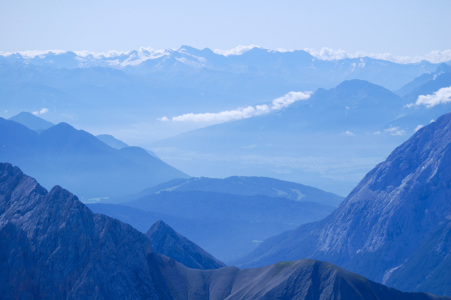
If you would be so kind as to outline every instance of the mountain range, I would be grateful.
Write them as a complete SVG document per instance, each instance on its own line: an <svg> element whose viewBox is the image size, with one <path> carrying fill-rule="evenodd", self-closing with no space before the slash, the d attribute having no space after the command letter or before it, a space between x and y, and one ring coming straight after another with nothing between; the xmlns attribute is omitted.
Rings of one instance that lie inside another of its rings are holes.
<svg viewBox="0 0 451 300"><path fill-rule="evenodd" d="M23 111L39 111L46 107L48 119L55 123L68 122L79 128L85 128L93 132L105 132L109 128L109 133L122 139L126 137L137 139L126 142L133 144L144 138L156 140L198 127L203 124L165 124L157 120L166 115L213 112L266 103L291 91L313 91L319 88L331 88L346 80L358 79L366 80L393 90L397 90L424 73L434 72L440 65L424 61L410 64L401 64L367 57L335 60L321 60L304 51L282 52L259 48L254 48L240 55L220 55L208 49L199 50L186 45L177 50L152 51L145 49L114 55L77 54L73 52L43 53L33 56L17 53L9 55L0 55L0 93L4 117L8 117ZM147 125L142 130L136 125ZM129 131L122 130L132 127Z"/></svg>
<svg viewBox="0 0 451 300"><path fill-rule="evenodd" d="M235 260L256 248L261 241L273 235L295 228L301 224L319 220L331 213L335 207L314 202L299 201L286 198L282 196L274 197L262 195L243 195L227 193L200 191L163 191L159 193L148 194L130 202L121 203L121 205L105 204L92 204L88 206L96 212L106 214L128 223L144 232L155 222L160 219L180 233L225 263ZM331 194L329 198L331 202L341 197ZM323 191L323 195L330 195Z"/></svg>
<svg viewBox="0 0 451 300"><path fill-rule="evenodd" d="M141 148L137 147L126 147L119 150L110 147L88 132L77 130L66 123L60 123L39 132L39 133L16 122L0 118L0 142L2 146L0 150L0 161L13 163L19 165L25 170L37 178L47 187L59 184L69 187L78 193L84 201L93 201L93 198L102 199L130 194L174 178L187 177L184 173L170 166Z"/></svg>
<svg viewBox="0 0 451 300"><path fill-rule="evenodd" d="M44 298L85 299L266 299L272 298L297 299L323 299L327 298L366 299L450 299L421 293L405 293L381 285L327 263L310 260L303 260L291 263L281 263L262 268L243 270L233 267L226 267L215 270L196 270L187 268L171 259L153 252L148 238L128 225L102 215L94 214L72 194L56 185L49 193L33 179L23 174L18 168L8 164L0 164L0 236L2 240L0 247L0 290L4 299L40 299Z"/></svg>
<svg viewBox="0 0 451 300"><path fill-rule="evenodd" d="M427 108L423 105L406 108L406 105L414 103L419 95L432 93L443 87L449 87L449 63L435 64L426 62L403 64L369 58L321 60L304 51L282 52L259 48L254 48L240 55L222 55L208 49L199 50L188 46L184 46L177 50L157 51L143 49L127 53L102 55L68 52L44 53L34 56L19 53L0 56L0 95L3 104L2 115L9 117L22 111L32 111L56 124L62 121L91 132L111 134L131 145L139 145L151 150L174 167L195 176L228 177L233 175L274 177L284 180L300 182L346 196L362 176L389 154L390 150L401 143L416 129L450 110L450 103ZM284 95L299 91L315 91L307 101L299 101L290 106L267 115L194 131L212 124L212 122L184 121L171 121L175 117L190 114L227 112L268 104ZM203 141L186 144L190 137ZM353 159L345 158L343 153L351 151ZM336 126L328 126L329 122L335 122ZM356 126L361 120L363 128Z"/></svg>
<svg viewBox="0 0 451 300"><path fill-rule="evenodd" d="M300 182L342 195L347 195L363 176L380 161L387 157L392 149L404 141L421 125L427 125L431 120L451 110L451 103L437 105L429 109L418 107L406 108L407 100L380 86L361 80L349 80L329 90L319 89L306 100L298 101L283 110L260 116L209 126L153 143L151 147L160 157L169 163L195 176L225 177L237 174L248 176L256 175L280 178L284 180Z"/></svg>
<svg viewBox="0 0 451 300"><path fill-rule="evenodd" d="M296 229L271 238L265 241L253 252L241 260L242 266L261 266L283 260L294 260L306 257L329 261L375 280L404 290L421 291L451 296L450 272L451 268L449 256L450 250L451 188L451 113L447 113L420 130L407 141L393 151L387 159L371 170L335 211L331 215L320 221L300 226Z"/></svg>

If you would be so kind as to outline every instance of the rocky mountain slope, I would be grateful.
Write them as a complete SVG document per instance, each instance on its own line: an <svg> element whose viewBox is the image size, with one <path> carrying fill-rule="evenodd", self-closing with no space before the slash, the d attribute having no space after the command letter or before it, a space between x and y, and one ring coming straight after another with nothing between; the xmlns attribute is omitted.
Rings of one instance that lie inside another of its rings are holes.
<svg viewBox="0 0 451 300"><path fill-rule="evenodd" d="M292 263L281 263L257 269L241 270L234 267L227 267L216 270L198 270L190 269L166 257L152 252L150 243L147 237L125 224L102 215L95 215L72 194L56 185L49 193L33 179L25 175L16 167L2 163L0 167L0 235L2 242L0 246L0 291L3 299L204 299L328 299L335 298L358 299L401 299L413 300L446 299L421 293L404 293L367 280L360 276L343 270L331 264L310 260L304 260Z"/></svg>
<svg viewBox="0 0 451 300"><path fill-rule="evenodd" d="M451 217L451 113L447 113L429 125L421 129L406 142L394 150L387 159L371 170L333 214L319 222L302 225L298 228L267 240L241 262L246 266L254 266L270 264L282 260L293 260L308 257L329 261L380 282L410 290L420 290L446 295L451 295L451 283L448 271L451 267L449 257L449 229Z"/></svg>
<svg viewBox="0 0 451 300"><path fill-rule="evenodd" d="M224 264L216 259L210 254L194 243L178 233L161 220L155 223L147 232L146 235L149 239L151 243L153 251L171 258L189 268L198 269L217 269L225 266Z"/></svg>
<svg viewBox="0 0 451 300"><path fill-rule="evenodd" d="M23 174L19 169L8 164L0 164L0 233L3 241L0 246L1 276L0 290L4 299L78 299L83 297L102 299L122 298L127 299L158 299L157 284L153 279L147 257L151 252L151 247L147 238L130 226L102 215L95 215L72 194L58 186L48 192L33 179Z"/></svg>

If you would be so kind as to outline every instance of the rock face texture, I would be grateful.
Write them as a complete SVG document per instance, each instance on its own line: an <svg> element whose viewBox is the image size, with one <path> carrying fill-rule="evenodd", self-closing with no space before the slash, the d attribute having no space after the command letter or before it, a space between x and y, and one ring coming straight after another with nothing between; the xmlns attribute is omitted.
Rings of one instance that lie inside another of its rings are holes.
<svg viewBox="0 0 451 300"><path fill-rule="evenodd" d="M227 267L216 270L203 271L199 270L192 270L188 273L180 265L171 263L165 257L157 257L162 272L169 282L166 287L176 299L210 299L214 300L233 299L298 299L302 300L313 299L360 299L364 300L377 299L449 299L445 297L437 297L422 293L404 293L371 281L361 276L342 269L332 264L308 259L292 262L283 262L261 268L241 270L235 267Z"/></svg>
<svg viewBox="0 0 451 300"><path fill-rule="evenodd" d="M128 225L102 215L95 215L72 194L58 186L48 192L33 179L23 174L18 168L8 164L0 164L0 291L2 299L213 299L388 299L426 300L431 299L450 299L443 297L437 297L422 293L404 293L373 282L328 263L311 260L283 263L256 269L241 270L235 267L226 267L215 270L200 270L190 269L165 256L152 252L148 238Z"/></svg>
<svg viewBox="0 0 451 300"><path fill-rule="evenodd" d="M293 260L308 257L331 262L380 282L407 290L422 291L451 296L451 282L449 274L451 267L449 255L450 251L449 231L451 219L451 112L429 125L421 129L402 145L393 151L389 157L369 172L333 214L319 222L302 225L297 229L269 239L242 261L244 266L253 266L264 265L282 260Z"/></svg>
<svg viewBox="0 0 451 300"><path fill-rule="evenodd" d="M7 299L79 299L84 298L107 299L137 299L142 298L157 299L157 289L153 280L147 258L151 251L150 243L146 237L128 225L102 215L95 215L74 196L57 185L49 193L33 179L23 174L19 169L8 164L0 164L0 234L1 238L0 253L0 293Z"/></svg>
<svg viewBox="0 0 451 300"><path fill-rule="evenodd" d="M194 243L175 231L161 220L155 223L148 231L146 235L149 239L151 243L153 251L171 258L189 268L198 269L217 269L225 266L224 263L220 262L210 254Z"/></svg>

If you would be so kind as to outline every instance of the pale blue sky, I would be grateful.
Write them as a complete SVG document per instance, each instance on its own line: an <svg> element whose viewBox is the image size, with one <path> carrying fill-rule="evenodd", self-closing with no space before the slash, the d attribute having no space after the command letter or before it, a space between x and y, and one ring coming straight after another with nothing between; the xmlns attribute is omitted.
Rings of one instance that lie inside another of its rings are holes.
<svg viewBox="0 0 451 300"><path fill-rule="evenodd" d="M268 48L302 49L309 48L319 50L323 47L348 51L387 52L397 55L422 55L431 51L451 49L451 0L381 0L375 1L365 0L275 1L259 0L189 1L171 0L167 1L133 0L79 0L75 1L59 0L1 0L0 5L0 51L46 50L50 49L102 51L111 50L132 50L142 46L156 49L177 48L184 44L198 48L227 49L240 45L256 44Z"/></svg>

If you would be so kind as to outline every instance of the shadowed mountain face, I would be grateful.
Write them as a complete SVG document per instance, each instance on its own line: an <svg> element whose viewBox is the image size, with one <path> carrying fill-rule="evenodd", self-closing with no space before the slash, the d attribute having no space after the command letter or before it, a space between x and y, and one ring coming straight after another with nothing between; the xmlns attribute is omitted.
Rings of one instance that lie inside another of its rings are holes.
<svg viewBox="0 0 451 300"><path fill-rule="evenodd" d="M94 198L105 198L130 194L156 184L175 178L186 177L186 175L157 158L150 155L144 150L136 147L129 147L118 150L110 147L85 131L78 130L65 123L61 123L41 132L40 134L18 123L0 118L0 161L13 163L19 165L25 170L40 180L45 186L50 187L56 184L67 186L77 192L84 201Z"/></svg>
<svg viewBox="0 0 451 300"><path fill-rule="evenodd" d="M155 284L150 272L147 257L151 252L151 247L147 238L130 226L101 215L95 215L74 196L67 191L57 186L48 192L33 179L23 174L19 169L8 164L0 164L0 234L3 240L0 246L1 276L0 290L4 299L54 299L61 298L74 299L88 297L103 299L115 298L134 299L144 298L155 299L157 294Z"/></svg>
<svg viewBox="0 0 451 300"><path fill-rule="evenodd" d="M246 266L264 265L282 260L292 260L308 257L330 261L346 268L383 283L408 290L420 290L438 294L451 295L451 283L448 276L451 268L449 257L449 231L451 211L451 114L446 114L431 124L421 129L406 142L392 152L385 162L381 163L370 172L330 216L319 222L303 225L298 228L267 240L241 262Z"/></svg>
<svg viewBox="0 0 451 300"><path fill-rule="evenodd" d="M290 263L281 263L257 269L241 270L234 267L227 267L216 270L196 270L187 268L168 258L154 253L146 236L127 225L103 215L94 215L74 195L59 187L54 187L49 193L33 179L23 174L19 169L8 164L0 164L0 272L0 291L3 299L234 299L330 299L334 298L357 299L404 299L411 300L446 299L418 293L404 293L367 280L360 276L343 270L331 264L309 260Z"/></svg>
<svg viewBox="0 0 451 300"><path fill-rule="evenodd" d="M151 243L153 251L171 258L189 268L196 269L217 269L225 266L224 264L216 259L210 254L183 236L176 232L161 220L155 223L147 232L146 235L149 239Z"/></svg>

